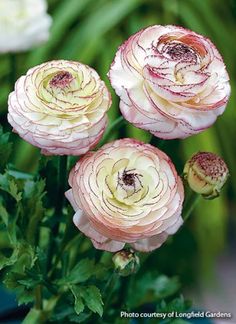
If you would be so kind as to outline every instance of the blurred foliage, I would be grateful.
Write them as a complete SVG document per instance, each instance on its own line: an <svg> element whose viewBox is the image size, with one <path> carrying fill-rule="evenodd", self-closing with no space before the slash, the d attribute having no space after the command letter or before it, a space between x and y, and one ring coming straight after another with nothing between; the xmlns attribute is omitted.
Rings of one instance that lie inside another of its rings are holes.
<svg viewBox="0 0 236 324"><path fill-rule="evenodd" d="M107 84L112 93L113 105L109 112L110 122L119 116L118 99L111 87L106 75L119 45L133 33L144 27L155 24L175 24L189 28L210 38L215 44L224 58L231 79L232 93L230 101L225 112L211 129L182 141L167 141L162 148L173 160L180 174L187 157L200 150L208 150L219 154L224 158L230 169L231 177L220 198L210 202L202 201L192 218L185 227L159 250L147 256L144 267L152 272L157 270L170 276L179 275L182 283L186 285L193 284L199 275L211 274L215 259L226 245L228 228L236 227L235 212L236 206L236 144L235 137L236 111L236 93L235 89L236 79L236 49L234 45L236 34L236 0L230 0L79 0L49 0L49 11L53 18L50 40L44 45L27 53L17 54L17 77L25 73L30 67L52 59L62 59L78 60L95 68ZM15 135L11 135L12 144L7 145L9 135L0 131L0 189L4 199L0 198L1 229L8 225L9 231L1 233L0 248L4 252L0 259L1 267L15 267L5 280L8 286L14 287L14 282L20 280L22 285L19 295L27 289L27 298L31 300L31 286L45 278L37 278L37 267L44 262L46 257L41 250L33 250L25 240L25 235L34 244L37 239L36 231L39 214L45 224L44 236L48 238L47 222L50 222L50 209L56 201L44 201L48 214L45 213L42 201L44 197L44 185L49 193L53 190L53 184L45 183L33 175L39 167L41 176L45 175L44 163L49 165L51 174L56 176L56 158L40 160L39 150L28 144ZM74 282L72 269L69 295L67 308L60 304L60 300L51 300L48 310L56 303L59 310L54 314L54 318L59 323L65 319L75 320L72 299L78 314L86 306L85 318L91 316L91 311L101 314L101 306L100 293L94 288L92 276L97 274L91 274L91 278L81 278L87 283L83 291L78 292L77 287L78 282ZM8 93L13 89L10 83L10 58L6 55L0 55L0 122L6 132L10 130L6 117ZM151 139L150 134L127 124L114 134L112 138L121 137L135 137L147 142ZM157 282L153 283L154 291L149 291L152 274L147 273L141 280L149 282L142 285L146 291L142 295L148 294L149 303L161 299L169 295L155 296L155 285L162 284ZM97 305L89 305L86 300L88 294L97 295ZM170 278L171 294L177 289L178 283ZM21 273L22 267L27 267L30 279L23 278ZM28 219L22 219L21 213L22 206L28 209ZM28 322L32 323L32 319L40 315L35 311L29 315ZM12 247L16 242L16 235L20 237L16 251L12 254ZM7 211L4 198L10 201L11 208ZM159 146L161 141L152 138L152 144ZM71 210L65 210L64 214L71 218ZM155 277L155 280L170 280L165 277ZM136 307L141 301L131 298ZM10 163L4 169L11 152ZM21 233L23 226L27 227L25 234ZM66 253L62 262L67 262ZM141 268L140 275L146 272ZM166 308L167 303L159 307ZM59 281L55 285L63 285ZM48 287L49 294L52 287ZM81 267L86 265L76 264ZM15 169L11 167L14 163ZM150 276L148 280L145 276Z"/></svg>

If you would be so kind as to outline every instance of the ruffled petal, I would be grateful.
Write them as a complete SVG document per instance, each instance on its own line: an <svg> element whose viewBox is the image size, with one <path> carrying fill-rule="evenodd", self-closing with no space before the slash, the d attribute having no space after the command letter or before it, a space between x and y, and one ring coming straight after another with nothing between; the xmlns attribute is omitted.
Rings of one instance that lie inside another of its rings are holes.
<svg viewBox="0 0 236 324"><path fill-rule="evenodd" d="M166 240L168 236L169 235L164 232L162 233L145 239L139 240L136 242L131 244L131 245L135 250L143 252L149 252L154 250L160 247Z"/></svg>

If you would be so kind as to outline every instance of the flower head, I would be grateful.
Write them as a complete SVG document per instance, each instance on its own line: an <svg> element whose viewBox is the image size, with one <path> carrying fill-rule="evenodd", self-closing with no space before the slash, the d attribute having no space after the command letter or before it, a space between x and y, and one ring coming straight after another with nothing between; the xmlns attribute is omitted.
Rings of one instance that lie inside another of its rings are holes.
<svg viewBox="0 0 236 324"><path fill-rule="evenodd" d="M48 40L49 36L49 29L51 25L51 17L47 13L47 4L45 0L0 0L0 53L13 52L25 51Z"/></svg>
<svg viewBox="0 0 236 324"><path fill-rule="evenodd" d="M137 272L138 268L139 270L140 263L139 258L132 249L124 249L114 254L114 256L112 258L116 271L122 276L127 276Z"/></svg>
<svg viewBox="0 0 236 324"><path fill-rule="evenodd" d="M103 134L107 122L106 112L109 108L111 104L111 100L109 92L104 83L99 77L95 70L86 65L76 62L60 60L44 63L29 70L26 75L21 77L17 82L15 86L15 91L10 94L9 99L9 107L8 120L16 132L24 139L35 146L40 147L43 154L70 155L78 155L86 153L90 148L95 146Z"/></svg>
<svg viewBox="0 0 236 324"><path fill-rule="evenodd" d="M172 163L165 153L152 146L133 139L123 139L107 144L96 152L90 152L81 159L71 171L69 181L71 189L65 194L75 210L74 222L77 227L92 240L93 244L96 248L111 251L117 251L123 249L125 243L129 243L134 249L142 251L150 251L159 247L167 238L169 234L174 234L182 223L181 213L184 194L182 182L178 176Z"/></svg>
<svg viewBox="0 0 236 324"><path fill-rule="evenodd" d="M192 190L200 194L205 198L212 199L218 196L229 175L229 172L226 164L223 159L215 154L208 152L198 152L189 159L185 165L184 170L184 176Z"/></svg>
<svg viewBox="0 0 236 324"><path fill-rule="evenodd" d="M132 36L119 48L109 73L110 81L116 92L121 97L120 108L125 118L137 127L147 130L156 136L165 139L184 138L202 131L214 123L218 115L223 113L230 94L229 78L221 56L210 40L189 30L175 26L165 26L155 25L140 31Z"/></svg>

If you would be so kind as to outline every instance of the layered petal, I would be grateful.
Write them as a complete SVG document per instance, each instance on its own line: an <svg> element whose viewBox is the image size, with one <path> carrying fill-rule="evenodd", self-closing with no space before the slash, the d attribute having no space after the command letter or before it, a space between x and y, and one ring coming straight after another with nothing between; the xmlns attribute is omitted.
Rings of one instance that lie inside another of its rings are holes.
<svg viewBox="0 0 236 324"><path fill-rule="evenodd" d="M142 251L152 250L158 247L165 241L169 234L173 234L182 224L181 212L184 195L182 182L176 172L174 165L165 153L152 146L133 139L122 139L105 145L97 151L84 156L71 171L69 181L71 189L66 192L66 196L75 210L74 223L84 234L91 238L92 242L96 248L112 251L122 249L125 243L129 243L136 249Z"/></svg>
<svg viewBox="0 0 236 324"><path fill-rule="evenodd" d="M60 60L45 63L31 69L16 82L15 89L9 96L8 120L16 132L24 139L33 145L41 148L43 154L66 155L80 155L86 153L90 148L95 146L102 136L107 123L106 111L110 108L111 100L110 94L104 83L93 69L86 65L76 62Z"/></svg>
<svg viewBox="0 0 236 324"><path fill-rule="evenodd" d="M224 111L230 94L229 78L222 57L210 40L189 30L175 26L161 26L157 25L146 28L131 36L118 50L109 72L110 81L116 92L120 97L120 109L125 118L137 127L150 131L155 136L166 139L183 138L196 134L211 126Z"/></svg>

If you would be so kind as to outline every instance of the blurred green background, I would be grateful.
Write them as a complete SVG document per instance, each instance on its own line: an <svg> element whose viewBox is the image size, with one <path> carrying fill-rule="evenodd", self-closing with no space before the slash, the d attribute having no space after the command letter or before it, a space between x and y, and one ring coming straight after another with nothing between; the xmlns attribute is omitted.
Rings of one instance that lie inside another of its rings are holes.
<svg viewBox="0 0 236 324"><path fill-rule="evenodd" d="M236 75L236 0L99 0L48 0L49 12L53 18L50 40L41 47L26 53L17 54L17 76L24 74L31 67L49 60L58 59L78 60L95 68L111 90L113 99L113 105L109 112L110 122L119 116L118 99L111 88L106 74L113 59L118 46L132 34L145 27L156 24L175 24L189 28L210 38L220 51L225 61L231 79L232 93L230 101L226 110L213 127L199 135L183 140L167 141L163 149L173 160L180 174L187 158L193 153L200 150L208 150L219 154L224 158L229 167L231 176L219 199L210 202L202 200L191 219L177 235L167 244L153 254L146 264L151 267L155 267L169 275L179 275L182 282L188 288L195 285L199 280L213 279L216 259L223 253L230 253L235 243L236 223L235 213L236 197L236 109L236 93L235 89ZM14 151L10 161L16 164L17 168L29 172L34 172L37 167L39 156L39 150L26 143L13 133ZM10 68L11 60L9 55L0 55L0 122L6 130L10 129L6 118L8 93L12 90L10 84ZM147 133L128 125L113 137L135 137L148 142L151 136ZM158 145L158 139L152 139L152 144Z"/></svg>

